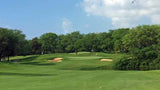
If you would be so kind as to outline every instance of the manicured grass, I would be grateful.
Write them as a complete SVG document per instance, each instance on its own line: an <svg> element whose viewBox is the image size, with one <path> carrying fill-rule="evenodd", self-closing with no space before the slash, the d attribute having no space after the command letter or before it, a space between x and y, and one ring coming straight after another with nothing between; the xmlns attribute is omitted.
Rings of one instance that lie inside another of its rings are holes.
<svg viewBox="0 0 160 90"><path fill-rule="evenodd" d="M160 88L160 72L159 70L153 71L116 71L112 70L112 64L115 62L100 62L99 60L102 58L107 58L115 60L120 57L124 55L122 54L112 54L98 53L94 53L80 52L77 57L74 53L70 54L54 54L40 55L36 55L22 56L12 57L12 60L17 59L20 61L17 63L0 63L0 90L159 90ZM59 63L52 63L46 61L54 58L58 57L64 58L63 62Z"/></svg>

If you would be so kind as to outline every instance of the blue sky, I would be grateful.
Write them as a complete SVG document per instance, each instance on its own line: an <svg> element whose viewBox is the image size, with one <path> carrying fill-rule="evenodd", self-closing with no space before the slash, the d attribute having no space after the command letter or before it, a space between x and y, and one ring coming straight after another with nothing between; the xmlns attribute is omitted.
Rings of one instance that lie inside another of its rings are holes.
<svg viewBox="0 0 160 90"><path fill-rule="evenodd" d="M128 0L116 0L111 2L106 0L0 0L1 3L0 8L0 27L3 27L13 29L17 29L21 30L25 34L26 34L27 39L31 39L34 37L38 37L44 33L48 32L52 32L58 34L64 34L69 33L73 31L80 31L81 33L100 32L106 32L110 29L125 27L133 27L137 25L146 24L159 24L159 21L156 20L159 19L159 13L157 13L151 16L151 14L156 12L154 12L148 12L144 11L151 7L146 8L140 6L141 2L137 2L138 4L128 9L127 6ZM160 1L156 0L155 1L157 2L148 2L155 4ZM139 9L136 8L134 8L138 6L139 6ZM139 15L137 16L133 18L134 15ZM156 13L160 9L158 8ZM138 10L141 9L142 8L142 11ZM132 10L134 12L129 12ZM142 1L144 0L139 0Z"/></svg>

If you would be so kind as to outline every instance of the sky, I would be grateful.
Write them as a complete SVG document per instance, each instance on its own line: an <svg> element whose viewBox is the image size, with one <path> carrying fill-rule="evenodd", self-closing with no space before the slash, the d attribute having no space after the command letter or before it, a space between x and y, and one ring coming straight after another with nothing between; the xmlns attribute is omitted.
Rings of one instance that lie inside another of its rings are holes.
<svg viewBox="0 0 160 90"><path fill-rule="evenodd" d="M0 8L0 27L2 27L12 29L16 29L21 30L25 34L27 39L32 39L32 38L41 36L42 34L50 32L58 34L65 34L70 33L74 31L79 31L82 33L102 32L106 32L111 29L124 28L131 28L136 26L139 25L150 24L148 25L156 24L160 24L160 0L133 0L120 0L0 0L1 3Z"/></svg>

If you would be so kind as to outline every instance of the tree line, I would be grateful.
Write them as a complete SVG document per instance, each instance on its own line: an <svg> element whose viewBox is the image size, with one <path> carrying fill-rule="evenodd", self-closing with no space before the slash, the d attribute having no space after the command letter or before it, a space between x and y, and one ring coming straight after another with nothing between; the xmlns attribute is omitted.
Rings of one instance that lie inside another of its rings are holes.
<svg viewBox="0 0 160 90"><path fill-rule="evenodd" d="M128 33L129 29L128 28L124 29L111 30L108 32L96 33L82 34L81 35L79 31L72 32L65 35L64 34L60 35L58 35L54 33L46 33L40 36L41 37L36 37L31 40L29 40L25 39L25 35L19 30L15 30L4 28L0 28L0 60L4 59L10 56L21 55L39 54L58 53L69 53L74 52L76 53L80 51L97 52L115 52L113 51L119 52L124 51L124 48L123 48L121 39L124 35Z"/></svg>
<svg viewBox="0 0 160 90"><path fill-rule="evenodd" d="M160 33L160 25L142 25L134 28L128 29L130 28L122 28L113 30L109 30L108 32L82 34L78 31L66 34L58 35L54 33L46 33L40 36L41 37L36 37L31 40L27 40L25 39L25 35L19 30L15 30L3 28L0 28L0 61L1 61L6 58L10 59L9 58L9 56L21 55L38 54L59 53L68 53L75 52L77 55L77 52L83 51L94 52L98 52L119 53L125 53L129 54L129 57L124 57L119 60L120 61L115 64L116 68L116 69L125 70L127 69L138 70L145 66L147 70L148 69L155 69L155 66L160 69L160 65L159 65L155 63L160 63L159 57Z"/></svg>

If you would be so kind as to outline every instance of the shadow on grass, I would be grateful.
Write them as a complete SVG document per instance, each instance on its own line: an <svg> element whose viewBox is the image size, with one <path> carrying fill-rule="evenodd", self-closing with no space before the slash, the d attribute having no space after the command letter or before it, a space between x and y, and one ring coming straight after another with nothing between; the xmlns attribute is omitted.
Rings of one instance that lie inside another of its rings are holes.
<svg viewBox="0 0 160 90"><path fill-rule="evenodd" d="M16 61L16 59L11 62L16 63L28 65L35 65L42 66L55 65L55 63L46 63L34 62L34 59L35 61L38 56L39 58L39 55L34 56L28 57L21 59L17 59Z"/></svg>
<svg viewBox="0 0 160 90"><path fill-rule="evenodd" d="M10 63L15 63L28 62L35 60L38 56L32 56L28 57L25 57L21 59L15 59L10 61Z"/></svg>
<svg viewBox="0 0 160 90"><path fill-rule="evenodd" d="M45 63L33 62L25 62L20 64L30 65L34 65L43 66L55 65L55 63Z"/></svg>
<svg viewBox="0 0 160 90"><path fill-rule="evenodd" d="M38 74L26 73L14 73L4 72L0 72L0 77L2 75L15 76L55 76L57 74Z"/></svg>
<svg viewBox="0 0 160 90"><path fill-rule="evenodd" d="M108 66L96 66L98 67L90 66L82 66L80 67L72 67L60 68L62 70L78 70L87 71L100 70L112 70L112 67Z"/></svg>
<svg viewBox="0 0 160 90"><path fill-rule="evenodd" d="M40 56L37 55L35 56L28 57L21 59L19 59L18 62L27 62L35 60L35 59Z"/></svg>
<svg viewBox="0 0 160 90"><path fill-rule="evenodd" d="M95 67L83 67L78 70L90 70L88 71L93 70L111 70L112 68L113 67L105 66L99 66Z"/></svg>

